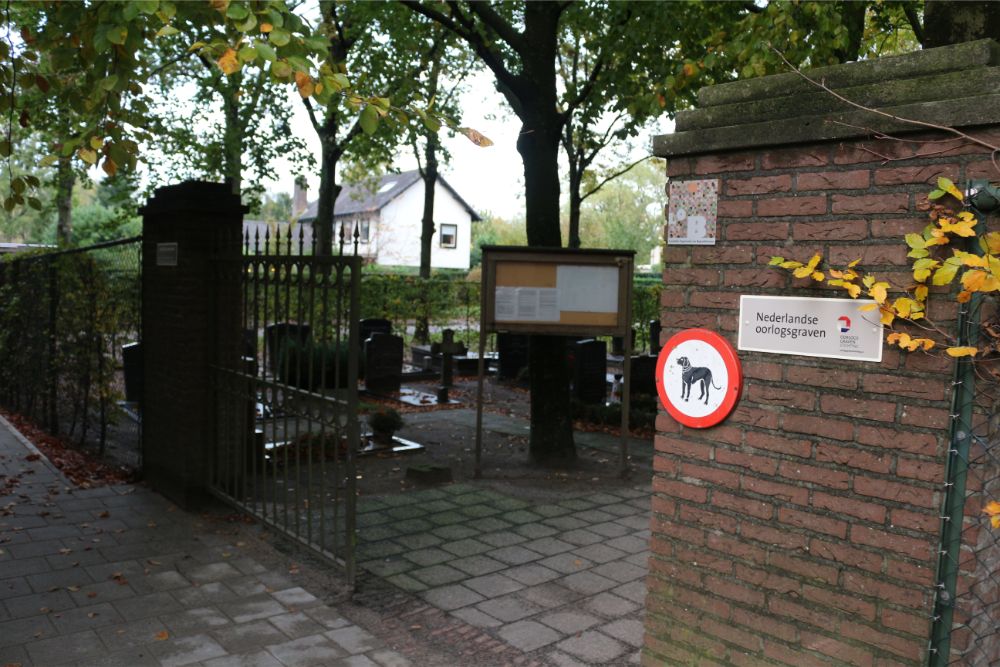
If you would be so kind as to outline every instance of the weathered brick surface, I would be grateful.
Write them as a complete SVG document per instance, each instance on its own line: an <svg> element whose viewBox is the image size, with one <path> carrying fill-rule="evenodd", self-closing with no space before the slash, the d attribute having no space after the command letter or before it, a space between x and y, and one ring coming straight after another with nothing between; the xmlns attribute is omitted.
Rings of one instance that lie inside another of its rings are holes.
<svg viewBox="0 0 1000 667"><path fill-rule="evenodd" d="M785 665L917 666L924 663L934 595L934 573L949 418L950 362L934 356L901 354L887 348L880 364L741 352L745 375L742 402L724 424L707 430L686 429L661 413L657 421L652 559L649 587L646 664ZM903 234L922 229L928 218L918 207L929 186L941 174L956 180L990 173L986 151L954 143L943 146L915 141L861 140L684 158L668 169L675 181L715 177L720 179L718 242L714 247L668 248L663 316L664 338L691 325L721 330L734 343L739 294L842 296L840 291L820 290L766 265L774 254L806 262L815 251L837 266L857 259L902 283L908 280ZM953 327L957 311L947 301L932 312L940 326Z"/></svg>

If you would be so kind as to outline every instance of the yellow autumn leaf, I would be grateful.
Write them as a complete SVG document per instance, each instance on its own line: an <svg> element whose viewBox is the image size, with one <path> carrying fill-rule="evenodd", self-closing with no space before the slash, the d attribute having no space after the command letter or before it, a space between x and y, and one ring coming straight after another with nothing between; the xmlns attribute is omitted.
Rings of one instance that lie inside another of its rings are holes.
<svg viewBox="0 0 1000 667"><path fill-rule="evenodd" d="M858 309L861 312L867 312L872 311L878 308L878 304L864 304L866 305L859 306Z"/></svg>
<svg viewBox="0 0 1000 667"><path fill-rule="evenodd" d="M165 630L159 632L154 635L154 641L166 641L169 637L169 632Z"/></svg>
<svg viewBox="0 0 1000 667"><path fill-rule="evenodd" d="M270 33L273 29L273 25L270 23L264 22L259 25L261 33Z"/></svg>
<svg viewBox="0 0 1000 667"><path fill-rule="evenodd" d="M91 165L96 164L97 159L97 155L95 151L86 147L82 147L77 150L77 155L85 162Z"/></svg>
<svg viewBox="0 0 1000 667"><path fill-rule="evenodd" d="M887 297L887 291L889 284L885 282L877 282L870 287L869 294L876 302L880 304L884 303Z"/></svg>
<svg viewBox="0 0 1000 667"><path fill-rule="evenodd" d="M921 302L926 301L929 289L926 285L919 285L914 289L914 293L916 300Z"/></svg>
<svg viewBox="0 0 1000 667"><path fill-rule="evenodd" d="M465 128L461 127L456 130L467 137L471 142L480 147L488 147L493 145L493 142L487 137L476 130L471 128Z"/></svg>
<svg viewBox="0 0 1000 667"><path fill-rule="evenodd" d="M946 348L945 352L950 356L956 358L960 357L973 356L978 352L978 348L970 346L960 346L958 347L952 347Z"/></svg>
<svg viewBox="0 0 1000 667"><path fill-rule="evenodd" d="M943 217L938 220L941 231L947 233L952 233L958 236L965 237L970 237L975 236L974 228L978 222L974 219L957 220Z"/></svg>
<svg viewBox="0 0 1000 667"><path fill-rule="evenodd" d="M954 278L958 269L958 265L950 263L946 263L935 271L932 280L932 284L936 286L945 285L949 284Z"/></svg>
<svg viewBox="0 0 1000 667"><path fill-rule="evenodd" d="M875 283L876 279L873 275L866 275L863 279L863 283L866 288L871 288L874 283Z"/></svg>
<svg viewBox="0 0 1000 667"><path fill-rule="evenodd" d="M792 271L795 278L804 278L811 275L812 271L812 268L808 266L803 266Z"/></svg>
<svg viewBox="0 0 1000 667"><path fill-rule="evenodd" d="M853 284L849 284L844 286L847 291L851 297L856 299L861 293L861 287L857 285Z"/></svg>
<svg viewBox="0 0 1000 667"><path fill-rule="evenodd" d="M959 303L968 303L971 299L972 293L967 291L963 290L956 296L956 301Z"/></svg>
<svg viewBox="0 0 1000 667"><path fill-rule="evenodd" d="M895 318L894 314L891 310L887 309L881 309L881 313L880 322L885 326L890 326Z"/></svg>
<svg viewBox="0 0 1000 667"><path fill-rule="evenodd" d="M984 282L979 291L982 292L989 292L996 291L1000 290L1000 281L996 277L991 275Z"/></svg>
<svg viewBox="0 0 1000 667"><path fill-rule="evenodd" d="M933 348L936 344L934 340L924 338L920 340L923 346L924 351L928 351Z"/></svg>
<svg viewBox="0 0 1000 667"><path fill-rule="evenodd" d="M95 150L100 150L103 146L103 140L99 137L95 136L90 138L89 143L90 147Z"/></svg>
<svg viewBox="0 0 1000 667"><path fill-rule="evenodd" d="M992 500L983 508L983 513L988 515L990 518L991 526L995 529L1000 528L1000 501Z"/></svg>
<svg viewBox="0 0 1000 667"><path fill-rule="evenodd" d="M840 279L844 278L844 272L834 269L828 269L829 274L833 278Z"/></svg>
<svg viewBox="0 0 1000 667"><path fill-rule="evenodd" d="M859 259L854 260L848 264L848 268L853 268L857 265L858 265L861 260Z"/></svg>
<svg viewBox="0 0 1000 667"><path fill-rule="evenodd" d="M910 314L913 305L915 305L911 299L904 297L900 297L895 300L892 306L898 316L904 318L908 318Z"/></svg>
<svg viewBox="0 0 1000 667"><path fill-rule="evenodd" d="M230 75L240 70L241 66L236 52L233 48L228 48L216 62L224 74Z"/></svg>
<svg viewBox="0 0 1000 667"><path fill-rule="evenodd" d="M990 232L983 237L983 241L986 246L986 250L992 254L1000 253L1000 232Z"/></svg>
<svg viewBox="0 0 1000 667"><path fill-rule="evenodd" d="M813 272L811 276L814 281L822 282L825 278L825 275L821 272L816 271L818 272Z"/></svg>
<svg viewBox="0 0 1000 667"><path fill-rule="evenodd" d="M984 271L974 270L968 270L962 275L961 282L965 290L969 292L975 292L980 290L988 275Z"/></svg>
<svg viewBox="0 0 1000 667"><path fill-rule="evenodd" d="M939 177L937 180L938 189L942 190L953 196L960 202L964 200L964 197L962 193L954 184L951 180L945 177Z"/></svg>
<svg viewBox="0 0 1000 667"><path fill-rule="evenodd" d="M314 84L312 78L306 73L297 70L294 74L296 86L301 97L306 98L310 97L313 93L314 89Z"/></svg>
<svg viewBox="0 0 1000 667"><path fill-rule="evenodd" d="M892 332L887 337L887 342L890 344L898 344L902 345L904 343L909 342L910 338L909 334L898 332Z"/></svg>
<svg viewBox="0 0 1000 667"><path fill-rule="evenodd" d="M118 166L114 160L110 157L106 157L101 167L108 176L114 176L117 171Z"/></svg>
<svg viewBox="0 0 1000 667"><path fill-rule="evenodd" d="M798 268L803 266L803 263L792 260L781 262L780 267L786 269L793 269Z"/></svg>

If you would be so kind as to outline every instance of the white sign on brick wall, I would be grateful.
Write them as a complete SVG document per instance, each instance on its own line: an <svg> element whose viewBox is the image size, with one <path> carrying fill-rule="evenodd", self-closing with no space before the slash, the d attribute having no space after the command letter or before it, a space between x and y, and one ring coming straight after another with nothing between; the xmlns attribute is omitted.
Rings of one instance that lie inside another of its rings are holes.
<svg viewBox="0 0 1000 667"><path fill-rule="evenodd" d="M878 310L860 311L861 306L876 304L873 300L829 298L762 296L742 295L740 301L738 350L752 351L875 362L881 362L883 327L879 320Z"/></svg>

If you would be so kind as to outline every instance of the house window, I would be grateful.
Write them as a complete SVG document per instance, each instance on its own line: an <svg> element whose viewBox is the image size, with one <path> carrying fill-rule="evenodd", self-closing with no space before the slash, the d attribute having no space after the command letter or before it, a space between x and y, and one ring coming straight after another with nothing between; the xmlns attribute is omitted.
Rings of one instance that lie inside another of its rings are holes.
<svg viewBox="0 0 1000 667"><path fill-rule="evenodd" d="M370 221L366 220L359 221L360 226L359 239L361 243L366 243L369 241L370 225Z"/></svg>
<svg viewBox="0 0 1000 667"><path fill-rule="evenodd" d="M440 227L440 247L445 248L457 248L457 224L442 224Z"/></svg>
<svg viewBox="0 0 1000 667"><path fill-rule="evenodd" d="M357 221L353 220L340 223L337 225L343 227L343 233L345 242L353 242L354 236L355 225L359 225L359 243L366 243L369 241L370 227L370 221L366 220ZM338 228L338 238L340 233Z"/></svg>

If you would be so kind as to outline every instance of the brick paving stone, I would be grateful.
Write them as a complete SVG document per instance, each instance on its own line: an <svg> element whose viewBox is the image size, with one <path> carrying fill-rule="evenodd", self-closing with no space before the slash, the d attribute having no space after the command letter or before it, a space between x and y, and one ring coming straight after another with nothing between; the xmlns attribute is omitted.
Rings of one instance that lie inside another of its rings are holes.
<svg viewBox="0 0 1000 667"><path fill-rule="evenodd" d="M0 600L3 600L30 594L33 592L25 579L20 577L12 579L3 579L0 583ZM7 563L4 564L4 574L6 574Z"/></svg>
<svg viewBox="0 0 1000 667"><path fill-rule="evenodd" d="M355 654L367 652L381 647L381 643L375 636L356 625L351 625L327 631L324 635L351 654Z"/></svg>
<svg viewBox="0 0 1000 667"><path fill-rule="evenodd" d="M573 510L554 504L548 504L544 505L540 505L532 507L532 511L544 517L552 517L559 516L571 513Z"/></svg>
<svg viewBox="0 0 1000 667"><path fill-rule="evenodd" d="M432 547L409 552L402 555L403 557L420 566L424 567L439 564L453 559L454 555L436 547Z"/></svg>
<svg viewBox="0 0 1000 667"><path fill-rule="evenodd" d="M599 575L616 581L620 583L624 583L644 577L647 573L647 568L636 566L623 560L618 560L601 565L592 569L592 572Z"/></svg>
<svg viewBox="0 0 1000 667"><path fill-rule="evenodd" d="M638 604L612 593L603 593L587 599L583 604L584 608L607 618L615 618L629 614L639 608Z"/></svg>
<svg viewBox="0 0 1000 667"><path fill-rule="evenodd" d="M541 607L529 601L510 595L503 597L490 599L476 605L477 609L506 623L517 621L542 611Z"/></svg>
<svg viewBox="0 0 1000 667"><path fill-rule="evenodd" d="M301 587L294 587L278 591L272 592L270 595L284 606L299 609L320 604L320 600Z"/></svg>
<svg viewBox="0 0 1000 667"><path fill-rule="evenodd" d="M449 565L470 575L478 576L505 569L508 566L504 563L484 555L478 555L451 561Z"/></svg>
<svg viewBox="0 0 1000 667"><path fill-rule="evenodd" d="M465 557L479 554L490 550L494 548L493 546L478 540L470 538L447 543L441 545L441 549L445 550L458 557Z"/></svg>
<svg viewBox="0 0 1000 667"><path fill-rule="evenodd" d="M176 571L166 571L144 576L136 574L131 577L127 577L130 585L140 594L153 592L174 590L191 586L191 582L180 573Z"/></svg>
<svg viewBox="0 0 1000 667"><path fill-rule="evenodd" d="M335 629L349 624L349 621L341 616L335 609L328 607L318 607L305 610L305 614L322 625L327 629Z"/></svg>
<svg viewBox="0 0 1000 667"><path fill-rule="evenodd" d="M69 593L75 603L80 606L99 601L111 602L136 597L136 592L128 585L122 585L114 581L105 581L81 587L79 590Z"/></svg>
<svg viewBox="0 0 1000 667"><path fill-rule="evenodd" d="M528 539L522 535L512 531L500 531L497 532L479 535L477 539L482 542L495 547L502 547L516 545L524 542Z"/></svg>
<svg viewBox="0 0 1000 667"><path fill-rule="evenodd" d="M258 621L254 623L270 622L276 628L289 638L294 639L310 635L319 634L328 629L312 618L308 616L305 612L293 612L270 617L267 621ZM278 640L270 640L262 643L274 643Z"/></svg>
<svg viewBox="0 0 1000 667"><path fill-rule="evenodd" d="M621 657L628 650L627 646L597 631L588 631L560 642L557 647L563 651L579 658L586 662L601 664L607 664Z"/></svg>
<svg viewBox="0 0 1000 667"><path fill-rule="evenodd" d="M405 547L392 541L384 541L376 543L363 543L358 546L357 555L360 560L383 558L399 554L407 550Z"/></svg>
<svg viewBox="0 0 1000 667"><path fill-rule="evenodd" d="M613 588L618 585L618 582L601 576L590 571L585 571L569 575L560 580L559 583L569 589L585 595L592 595Z"/></svg>
<svg viewBox="0 0 1000 667"><path fill-rule="evenodd" d="M562 553L545 559L538 562L538 564L564 574L576 573L594 566L592 562L571 553Z"/></svg>
<svg viewBox="0 0 1000 667"><path fill-rule="evenodd" d="M385 524L392 522L393 518L383 511L377 511L358 515L356 519L358 530L378 525Z"/></svg>
<svg viewBox="0 0 1000 667"><path fill-rule="evenodd" d="M91 630L86 630L79 632L33 642L23 645L31 661L38 665L50 666L70 663L78 660L91 659L98 663L101 656L105 655L107 651L97 634Z"/></svg>
<svg viewBox="0 0 1000 667"><path fill-rule="evenodd" d="M418 506L412 505L405 505L386 510L386 514L394 519L400 520L403 519L413 519L423 517L427 512Z"/></svg>
<svg viewBox="0 0 1000 667"><path fill-rule="evenodd" d="M465 525L447 525L433 529L430 533L445 540L457 540L478 535L480 532Z"/></svg>
<svg viewBox="0 0 1000 667"><path fill-rule="evenodd" d="M114 601L113 605L124 618L134 620L161 614L168 614L180 611L184 608L170 593L160 592Z"/></svg>
<svg viewBox="0 0 1000 667"><path fill-rule="evenodd" d="M422 592L421 597L434 606L445 611L449 611L468 606L484 600L483 596L459 584L452 584Z"/></svg>
<svg viewBox="0 0 1000 667"><path fill-rule="evenodd" d="M411 570L416 566L413 563L400 557L395 559L379 559L362 562L361 567L375 575L383 578Z"/></svg>
<svg viewBox="0 0 1000 667"><path fill-rule="evenodd" d="M12 620L0 623L0 647L4 647L22 643L32 638L49 638L57 633L47 616L42 615Z"/></svg>
<svg viewBox="0 0 1000 667"><path fill-rule="evenodd" d="M206 565L201 565L183 571L184 576L193 583L205 584L211 582L216 582L231 578L241 577L242 573L234 567L229 562L219 562Z"/></svg>
<svg viewBox="0 0 1000 667"><path fill-rule="evenodd" d="M600 619L592 615L576 611L556 611L539 617L539 621L557 630L566 635L569 635L584 631L600 623Z"/></svg>
<svg viewBox="0 0 1000 667"><path fill-rule="evenodd" d="M103 603L79 608L52 615L52 622L58 632L64 635L117 623L122 623L126 620L121 617L110 603Z"/></svg>
<svg viewBox="0 0 1000 667"><path fill-rule="evenodd" d="M623 558L628 555L626 552L601 544L594 544L574 549L573 553L580 556L597 563L606 563Z"/></svg>
<svg viewBox="0 0 1000 667"><path fill-rule="evenodd" d="M549 662L556 667L590 667L585 663L581 662L575 658L560 651L552 651L545 656Z"/></svg>
<svg viewBox="0 0 1000 667"><path fill-rule="evenodd" d="M172 595L185 607L196 607L228 602L236 599L241 596L222 582L212 582L205 584L172 591Z"/></svg>
<svg viewBox="0 0 1000 667"><path fill-rule="evenodd" d="M635 553L625 558L624 561L646 570L649 568L649 563L650 553L646 550L645 552Z"/></svg>
<svg viewBox="0 0 1000 667"><path fill-rule="evenodd" d="M473 607L464 607L451 612L452 615L476 627L485 628L495 628L504 624L502 622L487 614Z"/></svg>
<svg viewBox="0 0 1000 667"><path fill-rule="evenodd" d="M493 506L481 504L462 507L458 511L468 517L480 519L481 518L491 517L504 511Z"/></svg>
<svg viewBox="0 0 1000 667"><path fill-rule="evenodd" d="M429 586L405 573L389 576L386 580L403 590L409 592L414 593L426 590Z"/></svg>
<svg viewBox="0 0 1000 667"><path fill-rule="evenodd" d="M238 653L270 644L281 643L289 639L322 632L323 628L302 613L301 616L313 630L294 635L284 633L273 619L261 620L227 626L211 632L212 637L230 653ZM283 617L292 616L294 614L287 614Z"/></svg>
<svg viewBox="0 0 1000 667"><path fill-rule="evenodd" d="M484 533L508 530L512 528L512 524L500 518L493 516L468 522L472 525L479 531Z"/></svg>
<svg viewBox="0 0 1000 667"><path fill-rule="evenodd" d="M427 532L433 528L435 524L423 518L412 518L399 521L389 524L389 527L400 535L407 534Z"/></svg>
<svg viewBox="0 0 1000 667"><path fill-rule="evenodd" d="M545 609L556 608L576 602L581 598L580 594L556 583L548 582L524 589L515 595Z"/></svg>
<svg viewBox="0 0 1000 667"><path fill-rule="evenodd" d="M532 586L550 581L559 577L561 574L551 569L535 563L522 565L513 567L503 571L503 574L527 586Z"/></svg>
<svg viewBox="0 0 1000 667"><path fill-rule="evenodd" d="M368 654L378 665L384 667L411 667L411 662L398 652L387 649L381 649Z"/></svg>
<svg viewBox="0 0 1000 667"><path fill-rule="evenodd" d="M591 525L613 521L616 517L616 515L610 513L604 512L600 509L595 508L590 510L585 511L574 514L575 517L584 521Z"/></svg>
<svg viewBox="0 0 1000 667"><path fill-rule="evenodd" d="M642 621L635 619L619 619L598 628L604 633L611 637L637 648L642 647L644 639L644 627Z"/></svg>
<svg viewBox="0 0 1000 667"><path fill-rule="evenodd" d="M157 634L167 630L166 626L158 618L153 617L140 620L106 626L95 631L111 652L126 651L149 643L155 640Z"/></svg>
<svg viewBox="0 0 1000 667"><path fill-rule="evenodd" d="M159 616L173 634L178 635L197 633L231 624L231 619L221 612L217 607L207 606Z"/></svg>
<svg viewBox="0 0 1000 667"><path fill-rule="evenodd" d="M10 618L22 618L50 612L76 608L76 604L68 592L64 589L59 589L55 591L33 594L7 599L3 603L8 612Z"/></svg>
<svg viewBox="0 0 1000 667"><path fill-rule="evenodd" d="M516 525L540 522L543 518L542 516L527 510L518 510L511 512L506 512L502 515L502 519Z"/></svg>
<svg viewBox="0 0 1000 667"><path fill-rule="evenodd" d="M542 538L558 534L559 531L543 524L539 523L537 524L524 524L516 527L514 531L523 536L529 539L535 539Z"/></svg>
<svg viewBox="0 0 1000 667"><path fill-rule="evenodd" d="M574 549L575 545L563 541L552 537L544 537L524 543L522 546L537 552L545 556L550 556L568 551Z"/></svg>
<svg viewBox="0 0 1000 667"><path fill-rule="evenodd" d="M410 550L422 549L439 545L443 540L435 535L426 533L418 533L410 535L403 535L396 537L394 541Z"/></svg>
<svg viewBox="0 0 1000 667"><path fill-rule="evenodd" d="M0 647L0 665L30 665L28 655L23 646L11 646L7 647Z"/></svg>
<svg viewBox="0 0 1000 667"><path fill-rule="evenodd" d="M276 658L266 651L258 651L254 652L236 654L215 658L204 662L202 667L285 667Z"/></svg>
<svg viewBox="0 0 1000 667"><path fill-rule="evenodd" d="M621 497L610 493L595 493L587 496L587 500L600 507L610 504L614 504L621 501Z"/></svg>
<svg viewBox="0 0 1000 667"><path fill-rule="evenodd" d="M574 499L569 499L561 501L558 504L563 507L576 511L583 511L591 509L595 504L583 498L576 498Z"/></svg>
<svg viewBox="0 0 1000 667"><path fill-rule="evenodd" d="M465 573L447 565L435 565L430 567L415 569L408 572L408 576L413 578L429 587L435 587L459 581L468 578Z"/></svg>
<svg viewBox="0 0 1000 667"><path fill-rule="evenodd" d="M520 545L513 545L515 546L503 547L489 552L489 557L513 565L518 565L534 561L543 557L537 552L527 549Z"/></svg>
<svg viewBox="0 0 1000 667"><path fill-rule="evenodd" d="M462 583L469 588L487 597L496 597L522 589L524 585L516 581L501 574L491 574L466 580Z"/></svg>
<svg viewBox="0 0 1000 667"><path fill-rule="evenodd" d="M434 513L456 509L459 506L447 500L439 499L422 503L422 509L428 513Z"/></svg>
<svg viewBox="0 0 1000 667"><path fill-rule="evenodd" d="M606 538L614 538L626 536L632 531L628 528L614 521L605 521L607 522L597 523L590 526L588 529Z"/></svg>
<svg viewBox="0 0 1000 667"><path fill-rule="evenodd" d="M60 587L67 588L71 586L83 586L94 582L88 574L82 570L68 570L52 571L28 576L27 579L32 590L37 593L47 592L54 587ZM8 566L5 563L5 575ZM14 561L15 566L19 561Z"/></svg>
<svg viewBox="0 0 1000 667"><path fill-rule="evenodd" d="M149 645L150 650L164 667L177 667L226 655L226 650L208 634L198 634L181 637L173 637L161 642L155 642Z"/></svg>
<svg viewBox="0 0 1000 667"><path fill-rule="evenodd" d="M550 628L535 621L526 620L505 625L496 632L507 643L525 652L530 652L561 639L561 635Z"/></svg>
<svg viewBox="0 0 1000 667"><path fill-rule="evenodd" d="M268 651L273 655L286 667L327 667L333 660L346 656L345 652L322 633L268 646Z"/></svg>
<svg viewBox="0 0 1000 667"><path fill-rule="evenodd" d="M561 531L568 531L588 527L589 523L572 515L565 515L558 517L551 518L543 520L543 524Z"/></svg>
<svg viewBox="0 0 1000 667"><path fill-rule="evenodd" d="M605 541L604 544L623 551L630 554L647 554L649 546L648 541L638 538L633 535L625 535L627 536L618 537Z"/></svg>
<svg viewBox="0 0 1000 667"><path fill-rule="evenodd" d="M468 520L470 518L456 510L450 510L448 511L435 513L428 516L427 518L433 525L442 526L461 523Z"/></svg>
<svg viewBox="0 0 1000 667"><path fill-rule="evenodd" d="M249 575L261 573L266 571L265 567L254 559L247 557L243 557L232 560L232 565L242 573L245 575Z"/></svg>
<svg viewBox="0 0 1000 667"><path fill-rule="evenodd" d="M18 559L25 559L34 557L45 556L56 554L64 547L64 543L62 539L51 539L53 540L35 541L31 541L20 544L11 545L9 548L11 554Z"/></svg>
<svg viewBox="0 0 1000 667"><path fill-rule="evenodd" d="M618 519L617 522L636 531L648 530L650 519L648 514L636 515L638 514L631 514L633 515L624 516Z"/></svg>
<svg viewBox="0 0 1000 667"><path fill-rule="evenodd" d="M584 529L576 529L561 533L558 538L578 546L585 546L602 542L606 539L605 538L591 531Z"/></svg>
<svg viewBox="0 0 1000 667"><path fill-rule="evenodd" d="M274 587L270 587L260 580L259 576L253 576L237 580L230 580L224 585L234 592L237 598L243 598L262 594L267 592L268 588L274 591ZM182 596L181 592L175 592L174 595L180 599Z"/></svg>
<svg viewBox="0 0 1000 667"><path fill-rule="evenodd" d="M628 599L641 605L644 604L646 595L646 586L644 581L634 581L615 588L612 592L620 596Z"/></svg>

